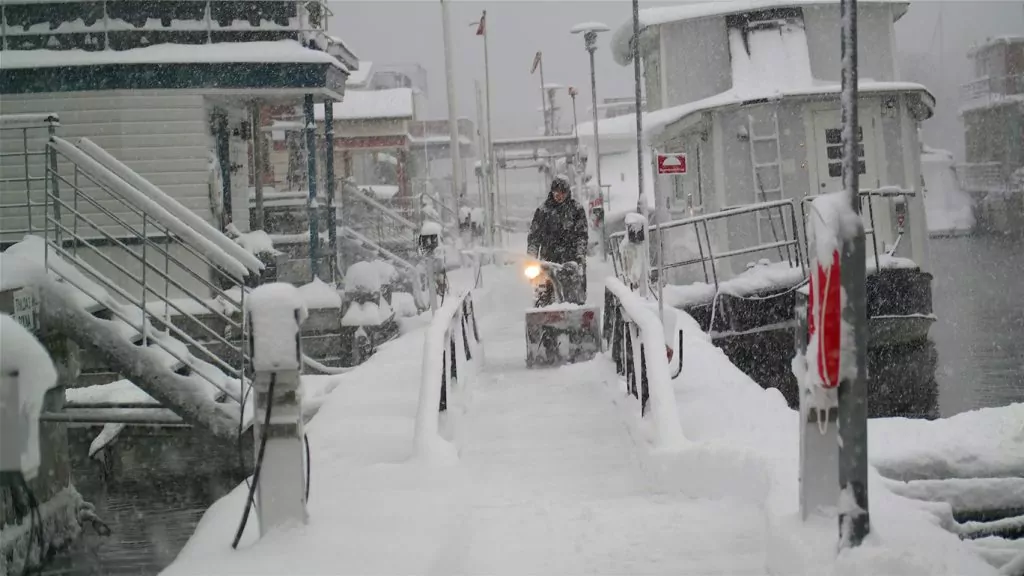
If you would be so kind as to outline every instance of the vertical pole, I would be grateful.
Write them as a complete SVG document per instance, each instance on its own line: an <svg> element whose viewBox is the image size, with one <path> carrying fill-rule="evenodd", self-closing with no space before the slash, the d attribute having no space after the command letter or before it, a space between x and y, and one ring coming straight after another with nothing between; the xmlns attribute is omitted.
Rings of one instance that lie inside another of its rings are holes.
<svg viewBox="0 0 1024 576"><path fill-rule="evenodd" d="M606 222L608 215L608 208L605 203L602 182L600 156L598 99L596 89L595 56L597 31L587 31L585 35L586 50L589 54L591 88L592 96L592 112L594 139L594 163L598 195L602 200L601 204L603 212L602 223L602 261L607 261L608 245Z"/></svg>
<svg viewBox="0 0 1024 576"><path fill-rule="evenodd" d="M481 17L484 24L483 34L484 52L485 76L486 133L487 161L485 174L488 179L488 191L490 198L488 205L491 213L490 218L490 224L488 228L488 236L489 244L492 250L495 246L496 206L497 197L496 190L497 185L494 173L492 122L492 110L491 87L489 72L489 56L488 43L489 25L486 21L486 9Z"/></svg>
<svg viewBox="0 0 1024 576"><path fill-rule="evenodd" d="M319 213L317 199L316 140L316 128L313 98L312 94L306 94L304 100L304 112L307 158L307 180L308 184L307 213L309 228L309 253L311 269L311 280L318 278L319 266Z"/></svg>
<svg viewBox="0 0 1024 576"><path fill-rule="evenodd" d="M343 207L335 205L336 199L335 164L333 109L333 101L329 99L325 101L325 161L327 208L327 220L330 252L331 256L330 263L331 281L335 284L338 280L338 272L341 266L337 240L337 210Z"/></svg>
<svg viewBox="0 0 1024 576"><path fill-rule="evenodd" d="M541 87L542 103L542 112L544 120L544 132L545 136L550 136L552 132L551 123L549 117L547 97L545 93L545 85L543 67L543 58L542 54L539 63L539 71Z"/></svg>
<svg viewBox="0 0 1024 576"><path fill-rule="evenodd" d="M639 5L637 0L632 0L633 21L632 53L634 69L636 133L636 139L638 170L638 190L637 211L644 217L645 229L648 227L649 217L649 211L644 192L644 166L642 140L642 109L640 45ZM639 289L642 296L647 297L649 293L649 269L650 263L649 230L645 230L642 266L643 275L641 280Z"/></svg>
<svg viewBox="0 0 1024 576"><path fill-rule="evenodd" d="M255 195L254 202L254 217L251 228L255 230L263 230L265 225L263 189L263 137L260 101L252 102L251 111L254 188Z"/></svg>
<svg viewBox="0 0 1024 576"><path fill-rule="evenodd" d="M853 323L856 365L854 378L842 377L838 389L840 511L839 515L840 547L858 547L870 530L867 484L867 410L866 377L867 324L866 311L866 252L864 227L860 215L857 143L858 109L857 0L841 0L842 111L843 183L852 211L858 215L856 235L843 238L840 279L848 300L841 316L845 321Z"/></svg>
<svg viewBox="0 0 1024 576"><path fill-rule="evenodd" d="M229 131L228 117L226 111L219 109L214 112L215 116L216 136L216 144L222 183L222 188L221 192L222 198L221 231L226 231L227 227L232 221L231 171Z"/></svg>
<svg viewBox="0 0 1024 576"><path fill-rule="evenodd" d="M57 155L56 147L51 146L49 156L49 166L51 177L51 190L54 200L53 208L54 226L54 236L57 246L63 247L62 232L61 226L62 222L61 208L60 203L60 179L58 170ZM52 142L56 134L56 127L54 123L50 122L48 128L49 141ZM46 228L46 215L44 210L44 237ZM78 192L76 189L75 193L77 197ZM26 159L28 154L26 149Z"/></svg>
<svg viewBox="0 0 1024 576"><path fill-rule="evenodd" d="M440 0L442 11L442 21L448 110L450 139L450 152L452 163L452 174L453 196L456 201L456 206L462 206L465 202L462 191L462 162L457 121L455 81L451 49L448 1Z"/></svg>

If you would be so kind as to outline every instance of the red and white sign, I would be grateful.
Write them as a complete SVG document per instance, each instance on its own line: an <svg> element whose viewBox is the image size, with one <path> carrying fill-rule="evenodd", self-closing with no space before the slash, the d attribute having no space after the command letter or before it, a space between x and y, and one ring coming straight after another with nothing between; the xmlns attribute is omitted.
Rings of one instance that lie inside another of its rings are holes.
<svg viewBox="0 0 1024 576"><path fill-rule="evenodd" d="M833 251L831 263L817 262L816 271L811 274L808 308L808 333L810 341L815 342L813 337L817 332L816 349L807 352L816 355L819 381L824 388L836 388L839 382L842 317L840 266L839 251Z"/></svg>
<svg viewBox="0 0 1024 576"><path fill-rule="evenodd" d="M657 154L658 174L687 174L687 156L684 152L680 154Z"/></svg>

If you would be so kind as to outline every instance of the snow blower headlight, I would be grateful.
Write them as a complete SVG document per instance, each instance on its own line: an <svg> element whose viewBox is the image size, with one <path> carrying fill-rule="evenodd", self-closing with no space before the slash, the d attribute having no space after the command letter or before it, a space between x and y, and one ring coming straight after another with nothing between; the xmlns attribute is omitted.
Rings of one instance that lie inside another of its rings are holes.
<svg viewBox="0 0 1024 576"><path fill-rule="evenodd" d="M539 265L535 264L531 264L526 266L524 273L527 278L531 280L535 279L541 274L541 269Z"/></svg>

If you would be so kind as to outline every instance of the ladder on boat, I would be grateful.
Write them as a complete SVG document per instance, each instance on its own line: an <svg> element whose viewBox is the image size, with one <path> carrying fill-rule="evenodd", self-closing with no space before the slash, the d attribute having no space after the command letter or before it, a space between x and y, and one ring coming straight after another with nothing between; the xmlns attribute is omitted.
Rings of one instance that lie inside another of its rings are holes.
<svg viewBox="0 0 1024 576"><path fill-rule="evenodd" d="M777 109L771 107L767 121L758 121L753 113L748 114L748 136L752 175L752 181L755 187L754 204L785 199L780 138ZM756 211L755 216L758 242L763 244L768 241L767 235L770 234L772 241L779 241L780 232L776 227L775 217L772 211ZM758 124L768 124L769 131L758 133L757 128ZM781 223L781 236L786 235L784 218ZM768 226L767 232L765 226L766 221Z"/></svg>

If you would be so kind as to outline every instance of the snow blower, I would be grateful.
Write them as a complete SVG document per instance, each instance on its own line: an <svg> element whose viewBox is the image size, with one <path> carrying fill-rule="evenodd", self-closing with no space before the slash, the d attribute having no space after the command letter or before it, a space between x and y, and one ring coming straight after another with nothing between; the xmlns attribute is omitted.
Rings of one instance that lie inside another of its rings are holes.
<svg viewBox="0 0 1024 576"><path fill-rule="evenodd" d="M576 262L560 264L543 261L534 261L527 264L524 272L535 288L535 307L526 312L526 341L527 353L526 362L528 368L555 366L591 360L600 349L600 312L598 306L584 307L582 270Z"/></svg>

